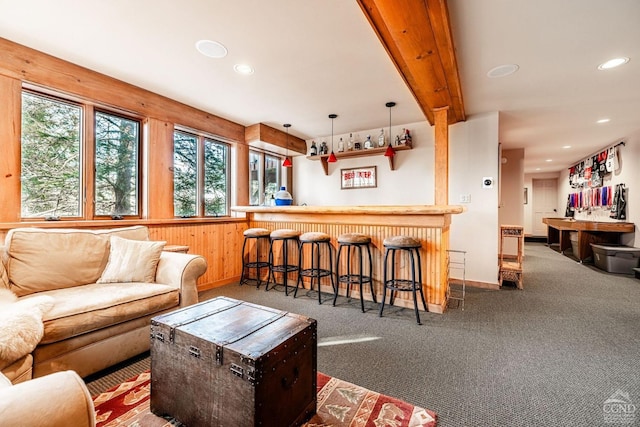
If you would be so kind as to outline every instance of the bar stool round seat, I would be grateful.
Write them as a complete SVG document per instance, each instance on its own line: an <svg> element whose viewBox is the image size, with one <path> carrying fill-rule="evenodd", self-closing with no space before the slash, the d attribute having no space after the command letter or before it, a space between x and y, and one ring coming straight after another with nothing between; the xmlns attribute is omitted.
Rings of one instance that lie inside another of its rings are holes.
<svg viewBox="0 0 640 427"><path fill-rule="evenodd" d="M295 299L300 285L304 287L303 278L310 277L310 289L313 290L314 278L317 284L318 303L322 305L321 290L321 278L329 276L334 293L338 291L334 280L331 236L322 232L307 232L299 236L299 251L298 278L294 295ZM304 268L304 249L305 245L311 245L311 264L310 268ZM329 261L328 266L322 267L321 247L324 247L328 253Z"/></svg>
<svg viewBox="0 0 640 427"><path fill-rule="evenodd" d="M278 285L283 285L285 289L285 295L288 295L288 274L299 270L299 265L289 258L291 254L289 248L289 244L293 242L297 246L299 242L300 231L291 229L278 229L271 232L269 236L270 240L269 256L270 270L269 276L265 290L269 291L269 284L273 278L273 284L272 288ZM280 262L276 264L274 260L274 243L281 242L281 255ZM274 273L281 273L283 276L283 283L278 283Z"/></svg>
<svg viewBox="0 0 640 427"><path fill-rule="evenodd" d="M243 232L244 238L242 250L242 271L239 285L249 283L249 273L251 269L256 269L256 274L255 278L256 284L256 288L259 288L262 280L261 269L265 268L269 269L270 263L268 260L261 260L260 242L262 238L265 242L269 242L270 230L263 228L249 228ZM255 258L251 260L251 253L247 254L245 260L245 251L247 243L255 239ZM264 259L264 254L261 258Z"/></svg>
<svg viewBox="0 0 640 427"><path fill-rule="evenodd" d="M371 237L361 233L347 233L339 236L337 239L339 245L336 258L336 273L338 285L334 294L333 304L335 307L340 283L346 283L346 298L350 297L351 284L358 284L359 288L361 307L362 312L365 313L363 291L363 285L368 282L369 284L373 302L377 304L372 277L372 257L370 247ZM347 253L346 270L345 274L340 274L341 266L340 260L342 252L346 247ZM356 253L358 268L356 272L352 267L352 251ZM365 271L363 248L366 248L368 264Z"/></svg>
<svg viewBox="0 0 640 427"><path fill-rule="evenodd" d="M383 275L383 291L382 302L380 307L379 316L382 317L386 296L387 290L391 290L389 303L393 305L394 298L397 291L406 292L412 292L417 323L421 324L418 307L417 293L420 293L420 297L425 311L428 311L422 287L422 273L420 255L421 242L419 240L409 236L392 236L384 239L383 244L385 248ZM401 256L404 254L408 257L411 270L410 278L402 278L398 277L396 269L396 255ZM391 266L391 274L389 275L388 269L389 263ZM417 263L418 277L416 281L416 265Z"/></svg>

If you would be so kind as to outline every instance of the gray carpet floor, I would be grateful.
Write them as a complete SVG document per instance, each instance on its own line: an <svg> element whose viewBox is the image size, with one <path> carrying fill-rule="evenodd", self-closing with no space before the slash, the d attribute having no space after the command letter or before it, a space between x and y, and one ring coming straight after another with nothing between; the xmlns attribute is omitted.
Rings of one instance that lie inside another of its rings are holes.
<svg viewBox="0 0 640 427"><path fill-rule="evenodd" d="M640 409L640 281L631 276L608 274L588 265L583 265L539 243L527 243L525 247L524 291L508 286L499 291L468 288L465 309L452 308L443 315L427 313L422 315L423 325L416 325L412 309L386 308L384 318L377 317L377 304L367 303L367 313L360 313L359 300L340 298L336 307L331 306L330 294L322 294L326 301L319 306L315 292L293 299L277 289L269 292L250 286L230 285L204 292L201 299L223 295L310 316L318 320L318 368L321 372L436 411L440 426L620 426L621 417L605 420L604 402L619 391ZM87 380L93 395L121 381L113 375L130 376L148 368L148 358L144 356ZM639 409L629 420L640 426Z"/></svg>

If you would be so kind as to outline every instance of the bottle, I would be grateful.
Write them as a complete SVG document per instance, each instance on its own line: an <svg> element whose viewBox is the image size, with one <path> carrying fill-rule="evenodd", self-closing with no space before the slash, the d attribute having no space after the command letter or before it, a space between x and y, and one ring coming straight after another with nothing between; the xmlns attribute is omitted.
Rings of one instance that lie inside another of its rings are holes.
<svg viewBox="0 0 640 427"><path fill-rule="evenodd" d="M405 145L410 146L412 145L412 137L411 137L409 129L406 129L405 132Z"/></svg>
<svg viewBox="0 0 640 427"><path fill-rule="evenodd" d="M351 132L350 135L347 148L349 150L347 151L352 151L354 148L354 142L353 135Z"/></svg>
<svg viewBox="0 0 640 427"><path fill-rule="evenodd" d="M399 135L396 135L395 141L395 145L397 146L401 144L400 137Z"/></svg>
<svg viewBox="0 0 640 427"><path fill-rule="evenodd" d="M371 139L371 136L369 135L367 135L364 145L365 150L366 149L370 149L374 147L373 146Z"/></svg>
<svg viewBox="0 0 640 427"><path fill-rule="evenodd" d="M320 148L320 154L323 155L328 153L328 147L325 141L322 141Z"/></svg>
<svg viewBox="0 0 640 427"><path fill-rule="evenodd" d="M402 128L402 130L400 138L400 145L405 145L406 143L406 129L404 128Z"/></svg>
<svg viewBox="0 0 640 427"><path fill-rule="evenodd" d="M316 156L318 154L317 149L317 147L315 141L312 141L311 147L310 150L310 155L312 156Z"/></svg>
<svg viewBox="0 0 640 427"><path fill-rule="evenodd" d="M385 140L384 131L382 128L381 131L378 137L378 147L384 147L385 145Z"/></svg>
<svg viewBox="0 0 640 427"><path fill-rule="evenodd" d="M362 145L360 141L359 135L357 133L356 135L354 145L354 150L360 150L362 149Z"/></svg>
<svg viewBox="0 0 640 427"><path fill-rule="evenodd" d="M345 148L343 139L341 137L338 144L338 152L344 152L344 148Z"/></svg>

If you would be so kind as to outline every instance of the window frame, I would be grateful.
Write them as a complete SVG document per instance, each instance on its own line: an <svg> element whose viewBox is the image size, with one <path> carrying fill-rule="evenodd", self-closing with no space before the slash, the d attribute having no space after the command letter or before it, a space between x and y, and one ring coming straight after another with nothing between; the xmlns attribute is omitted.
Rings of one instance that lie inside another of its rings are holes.
<svg viewBox="0 0 640 427"><path fill-rule="evenodd" d="M176 215L175 206L175 187L173 194L174 201L173 208L174 218L184 219L187 218L203 218L207 219L212 218L231 217L231 196L232 198L231 185L231 144L211 134L186 127L175 125L173 132L173 142L174 144L172 161L175 161L175 135L177 132L191 136L196 138L196 215L192 216L184 216ZM225 160L224 164L225 172L225 214L205 215L205 144L207 142L222 146L225 152Z"/></svg>
<svg viewBox="0 0 640 427"><path fill-rule="evenodd" d="M267 150L258 149L252 146L249 151L249 181L248 185L249 189L248 199L250 206L263 206L267 205L267 201L265 199L266 172L267 170L266 166L267 156L278 159L278 181L276 187L278 191L283 186L287 176L285 169L282 165L285 157ZM259 189L258 194L258 204L251 204L251 158L252 154L258 154L258 165L257 165Z"/></svg>
<svg viewBox="0 0 640 427"><path fill-rule="evenodd" d="M80 183L79 202L79 216L69 216L57 217L55 221L73 221L115 219L139 219L143 218L145 190L144 184L146 180L143 160L145 155L144 148L145 131L144 118L139 115L105 106L76 97L66 95L60 92L23 83L21 90L21 101L23 93L78 107L81 115L80 122L80 128L79 179ZM136 195L137 213L133 215L122 215L118 217L111 215L96 215L95 206L96 185L95 180L95 169L97 164L96 153L96 113L108 114L138 123L137 148L137 154L136 165L137 169L136 184ZM22 217L22 201L19 209L21 222L35 222L48 219L44 217ZM20 134L22 139L22 121L20 127Z"/></svg>

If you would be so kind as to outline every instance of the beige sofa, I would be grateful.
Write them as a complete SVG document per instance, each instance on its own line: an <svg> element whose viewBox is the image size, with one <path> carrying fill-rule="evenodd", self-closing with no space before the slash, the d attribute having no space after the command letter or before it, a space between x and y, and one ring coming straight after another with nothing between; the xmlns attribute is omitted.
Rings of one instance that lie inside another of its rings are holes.
<svg viewBox="0 0 640 427"><path fill-rule="evenodd" d="M158 314L196 303L198 299L196 281L206 270L206 261L202 256L162 251L163 242L150 242L147 228L142 225L124 228L95 230L21 228L10 230L6 237L4 247L0 247L0 288L9 288L21 303L31 298L52 298L53 304L42 316L44 332L34 351L15 360L0 360L0 371L15 384L36 377L41 377L56 371L73 370L83 377L149 350L150 319Z"/></svg>
<svg viewBox="0 0 640 427"><path fill-rule="evenodd" d="M64 371L14 385L4 376L0 373L0 424L4 426L90 427L96 424L94 405L90 395L82 379L74 371Z"/></svg>

